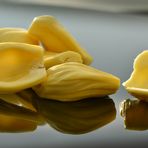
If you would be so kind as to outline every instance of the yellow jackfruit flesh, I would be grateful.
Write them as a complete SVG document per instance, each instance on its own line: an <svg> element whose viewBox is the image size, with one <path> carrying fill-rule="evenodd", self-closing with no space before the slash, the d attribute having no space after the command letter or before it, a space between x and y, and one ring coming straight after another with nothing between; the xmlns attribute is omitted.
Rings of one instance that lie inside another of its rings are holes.
<svg viewBox="0 0 148 148"><path fill-rule="evenodd" d="M14 93L24 89L29 88L40 83L46 76L46 71L44 67L43 60L43 50L42 48L38 46L21 43L8 42L6 43L0 43L0 68L2 71L0 74L0 94L3 94Z"/></svg>
<svg viewBox="0 0 148 148"><path fill-rule="evenodd" d="M18 105L17 103L17 105L9 101L5 101L4 99L4 95L2 100L1 98L3 97L0 98L0 115L4 115L13 117L29 121L34 122L38 124L39 124L43 123L43 119L36 111L32 110L33 109L28 107L28 105L26 108L26 104L25 104L20 101L23 104L19 105L21 104ZM7 98L8 100L8 95ZM10 97L9 99L11 99Z"/></svg>
<svg viewBox="0 0 148 148"><path fill-rule="evenodd" d="M54 17L44 15L46 16L39 16L34 19L28 30L29 33L39 39L45 48L47 50L51 52L60 52L69 51L69 50L77 52L82 56L83 62L85 64L89 65L92 61L92 57L82 48L80 46L77 42L72 36Z"/></svg>
<svg viewBox="0 0 148 148"><path fill-rule="evenodd" d="M55 65L61 64L67 62L77 62L82 63L82 60L80 54L76 53L78 52L69 51L61 52L62 53L50 52L46 51L44 55L44 65L46 69L47 69Z"/></svg>
<svg viewBox="0 0 148 148"><path fill-rule="evenodd" d="M39 113L34 112L31 105L27 105L29 104L24 100L15 94L11 94L9 95L0 95L0 128L0 132L25 132L32 131L36 129L38 124L39 124L42 122L42 118L37 114Z"/></svg>
<svg viewBox="0 0 148 148"><path fill-rule="evenodd" d="M89 66L80 63L74 62L68 62L66 63L60 64L52 67L47 70L47 78L38 85L34 86L33 89L39 96L45 98L49 99L53 99L63 101L73 101L83 99L89 97L96 97L100 96L100 97L115 93L119 87L120 83L120 80L116 77L112 75L93 68Z"/></svg>
<svg viewBox="0 0 148 148"><path fill-rule="evenodd" d="M147 101L148 103L148 50L147 50L143 52L137 56L134 62L134 64L133 69L134 69L130 77L127 81L123 83L123 85L128 92L137 98L141 100Z"/></svg>
<svg viewBox="0 0 148 148"><path fill-rule="evenodd" d="M5 28L0 28L0 36L4 33L12 31L25 31L25 29L23 28L16 28L4 27Z"/></svg>
<svg viewBox="0 0 148 148"><path fill-rule="evenodd" d="M17 42L30 44L37 45L39 44L39 42L36 38L29 34L27 30L10 30L12 31L8 30L10 31L6 31L2 33L0 33L0 43L5 42Z"/></svg>

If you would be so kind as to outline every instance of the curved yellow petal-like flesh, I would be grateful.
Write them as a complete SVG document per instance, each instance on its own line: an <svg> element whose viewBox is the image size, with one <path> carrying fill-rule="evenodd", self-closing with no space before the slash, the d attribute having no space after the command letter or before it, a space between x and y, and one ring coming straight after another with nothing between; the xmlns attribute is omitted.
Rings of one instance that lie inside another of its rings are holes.
<svg viewBox="0 0 148 148"><path fill-rule="evenodd" d="M46 71L44 67L43 60L43 54L44 52L42 48L38 46L21 43L8 42L6 43L0 43L0 69L2 70L0 74L0 94L4 94L17 92L26 88L29 88L40 83L46 76Z"/></svg>
<svg viewBox="0 0 148 148"><path fill-rule="evenodd" d="M89 65L92 61L92 57L82 48L80 46L77 42L72 36L55 18L51 16L46 16L47 15L43 16L39 16L34 19L28 30L29 33L33 35L40 40L43 45L44 46L46 50L53 52L61 52L70 50L73 51L78 52L82 57L84 65L85 64Z"/></svg>
<svg viewBox="0 0 148 148"><path fill-rule="evenodd" d="M133 69L134 69L130 77L127 81L123 83L123 85L128 92L134 96L141 100L147 101L148 103L148 50L145 50L145 51L138 55L135 60L134 63Z"/></svg>
<svg viewBox="0 0 148 148"><path fill-rule="evenodd" d="M5 42L17 42L31 44L35 45L39 45L39 41L33 36L29 34L27 30L23 29L9 28L2 28L4 29L0 29L0 43Z"/></svg>
<svg viewBox="0 0 148 148"><path fill-rule="evenodd" d="M61 64L67 62L77 62L82 63L82 59L80 55L81 54L76 53L78 52L69 51L61 52L62 53L50 52L46 51L44 55L44 64L46 69L47 69L55 65Z"/></svg>

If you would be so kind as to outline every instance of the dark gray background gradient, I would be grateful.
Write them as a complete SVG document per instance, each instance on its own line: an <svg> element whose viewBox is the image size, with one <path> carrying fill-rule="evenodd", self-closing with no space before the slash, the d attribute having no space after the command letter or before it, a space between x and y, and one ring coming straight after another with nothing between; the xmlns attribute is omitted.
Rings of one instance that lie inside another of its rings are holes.
<svg viewBox="0 0 148 148"><path fill-rule="evenodd" d="M136 56L142 51L148 48L148 15L136 14L129 14L109 13L94 11L74 9L53 7L40 6L16 5L14 4L0 3L0 27L22 27L27 28L35 16L44 15L52 15L56 17L75 37L84 48L92 55L94 59L93 66L99 69L113 74L121 78L121 83L128 79L132 70L133 61ZM119 116L119 103L123 100L129 97L132 98L121 86L119 91L114 95L110 96L116 104L117 114L117 119L105 126L92 132L82 135L73 135L63 134L53 129L48 126L39 127L36 131L28 133L13 134L5 133L0 133L0 148L9 148L13 147L17 148L24 147L49 147L59 148L64 147L64 148L77 147L113 147L117 146L124 147L129 147L133 146L138 147L144 147L148 146L148 131L132 131L124 129L123 119Z"/></svg>

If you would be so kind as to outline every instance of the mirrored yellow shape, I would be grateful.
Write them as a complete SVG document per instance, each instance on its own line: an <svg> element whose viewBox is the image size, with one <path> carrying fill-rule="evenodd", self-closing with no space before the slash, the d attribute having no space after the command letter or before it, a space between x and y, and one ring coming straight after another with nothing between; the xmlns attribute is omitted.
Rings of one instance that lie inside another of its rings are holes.
<svg viewBox="0 0 148 148"><path fill-rule="evenodd" d="M44 117L46 121L50 126L63 133L74 134L82 134L87 133L102 127L108 124L114 120L116 116L116 112L115 105L113 101L113 100L108 97L104 97L106 98L87 98L87 99L74 102L63 102L51 100L47 100L39 98L35 100L37 102L38 112Z"/></svg>
<svg viewBox="0 0 148 148"><path fill-rule="evenodd" d="M28 132L33 131L37 128L37 124L34 122L33 122L26 120L17 118L12 116L6 115L4 115L0 114L0 132L16 133L23 132Z"/></svg>
<svg viewBox="0 0 148 148"><path fill-rule="evenodd" d="M12 104L14 104L14 105L29 109L30 110L37 112L36 111L36 110L32 103L28 101L24 96L24 98L22 97L18 94L0 94L0 99Z"/></svg>
<svg viewBox="0 0 148 148"><path fill-rule="evenodd" d="M138 100L134 100L126 99L128 100L125 100L121 103L120 107L120 111L121 115L124 119L124 124L126 129L135 130L147 130L148 128L148 104L147 102L143 102Z"/></svg>

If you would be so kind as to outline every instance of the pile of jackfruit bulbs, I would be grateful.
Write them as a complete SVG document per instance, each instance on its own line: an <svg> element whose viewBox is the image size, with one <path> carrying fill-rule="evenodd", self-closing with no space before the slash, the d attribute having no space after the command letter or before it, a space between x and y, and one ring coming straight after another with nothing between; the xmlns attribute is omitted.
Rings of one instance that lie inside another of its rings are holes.
<svg viewBox="0 0 148 148"><path fill-rule="evenodd" d="M83 49L67 30L57 21L54 17L45 15L46 16L39 16L34 18L31 24L27 30L22 28L0 28L0 67L1 71L0 76L0 94L5 95L14 94L23 90L30 88L39 96L43 98L64 101L74 101L84 99L90 97L100 97L108 95L115 93L118 89L121 81L117 77L89 66L92 62L92 58L87 51Z"/></svg>

